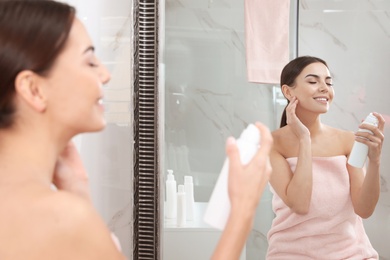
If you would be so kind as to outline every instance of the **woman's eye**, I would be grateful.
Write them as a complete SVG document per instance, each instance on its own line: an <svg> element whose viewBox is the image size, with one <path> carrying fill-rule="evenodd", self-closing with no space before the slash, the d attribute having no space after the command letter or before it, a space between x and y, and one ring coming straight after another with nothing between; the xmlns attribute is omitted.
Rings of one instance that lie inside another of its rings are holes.
<svg viewBox="0 0 390 260"><path fill-rule="evenodd" d="M325 83L329 86L333 86L333 84L331 83Z"/></svg>
<svg viewBox="0 0 390 260"><path fill-rule="evenodd" d="M97 64L93 62L89 62L89 66L94 67L98 67L98 65Z"/></svg>
<svg viewBox="0 0 390 260"><path fill-rule="evenodd" d="M316 82L312 82L314 81L308 83L312 84L316 84Z"/></svg>

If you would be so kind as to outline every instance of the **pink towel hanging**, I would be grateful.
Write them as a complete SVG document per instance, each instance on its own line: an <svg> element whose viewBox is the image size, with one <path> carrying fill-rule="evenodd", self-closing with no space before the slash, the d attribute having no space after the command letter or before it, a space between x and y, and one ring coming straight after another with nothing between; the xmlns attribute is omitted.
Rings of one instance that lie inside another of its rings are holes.
<svg viewBox="0 0 390 260"><path fill-rule="evenodd" d="M290 0L245 0L245 18L246 50L247 76L249 82L276 84L280 84L280 74L282 69L289 62L289 22Z"/></svg>

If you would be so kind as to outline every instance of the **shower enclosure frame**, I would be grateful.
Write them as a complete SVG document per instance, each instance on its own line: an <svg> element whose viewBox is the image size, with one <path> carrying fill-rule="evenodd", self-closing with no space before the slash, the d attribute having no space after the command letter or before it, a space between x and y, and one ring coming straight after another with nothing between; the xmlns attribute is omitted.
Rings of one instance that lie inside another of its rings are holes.
<svg viewBox="0 0 390 260"><path fill-rule="evenodd" d="M134 191L133 222L133 259L161 259L160 247L160 206L159 195L160 191L159 144L160 139L159 130L159 117L158 64L158 55L159 1L155 0L134 0L134 30L133 41L134 47L133 82L134 120L133 124L134 130L134 181L133 185Z"/></svg>

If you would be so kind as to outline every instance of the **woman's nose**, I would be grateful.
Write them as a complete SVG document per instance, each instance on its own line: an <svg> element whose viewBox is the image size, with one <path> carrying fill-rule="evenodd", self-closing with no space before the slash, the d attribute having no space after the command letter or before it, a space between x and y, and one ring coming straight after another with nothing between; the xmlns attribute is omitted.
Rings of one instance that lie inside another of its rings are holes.
<svg viewBox="0 0 390 260"><path fill-rule="evenodd" d="M324 92L328 92L328 84L327 86L326 82L324 82L320 84L320 88L319 91L323 93Z"/></svg>
<svg viewBox="0 0 390 260"><path fill-rule="evenodd" d="M100 75L100 77L102 81L103 84L105 84L109 82L111 78L111 74L110 73L106 67L107 66L102 65L102 71Z"/></svg>
<svg viewBox="0 0 390 260"><path fill-rule="evenodd" d="M106 67L106 66L101 63L99 67L99 76L102 83L105 84L109 82L111 78L111 74L110 73Z"/></svg>

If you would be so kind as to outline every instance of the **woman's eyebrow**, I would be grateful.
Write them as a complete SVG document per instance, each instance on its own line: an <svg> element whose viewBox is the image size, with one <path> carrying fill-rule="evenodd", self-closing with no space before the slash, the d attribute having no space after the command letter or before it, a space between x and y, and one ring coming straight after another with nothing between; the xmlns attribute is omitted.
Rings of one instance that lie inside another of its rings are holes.
<svg viewBox="0 0 390 260"><path fill-rule="evenodd" d="M305 76L305 78L310 77L314 77L318 79L321 77L315 74L309 74ZM333 78L329 76L328 76L324 79L329 80L327 79L331 80Z"/></svg>
<svg viewBox="0 0 390 260"><path fill-rule="evenodd" d="M95 51L95 47L93 46L88 46L84 52L82 53L86 53L90 51L94 52Z"/></svg>

